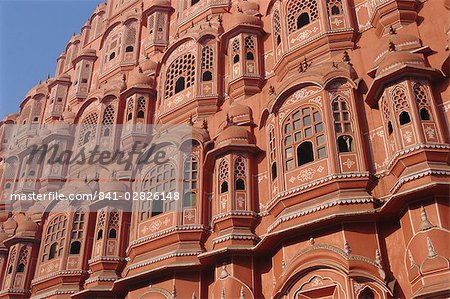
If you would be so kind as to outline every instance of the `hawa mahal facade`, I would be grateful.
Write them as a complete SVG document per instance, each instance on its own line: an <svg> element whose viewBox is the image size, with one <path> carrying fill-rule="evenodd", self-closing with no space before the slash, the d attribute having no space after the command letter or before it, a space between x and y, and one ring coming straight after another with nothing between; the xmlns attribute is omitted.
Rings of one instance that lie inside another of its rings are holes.
<svg viewBox="0 0 450 299"><path fill-rule="evenodd" d="M33 87L20 104L20 111L4 118L0 125L0 188L3 209L0 213L0 298L247 298L443 298L450 295L449 130L450 105L449 68L450 1L431 0L178 0L110 0L99 5L78 34L74 34L58 59L55 75ZM26 144L59 144L64 150L99 145L109 149L130 149L133 143L148 138L145 124L175 124L192 126L191 151L187 154L172 144L167 145L181 162L179 168L170 163L153 168L107 169L93 174L86 165L69 167L23 162L30 153ZM124 193L134 190L159 190L163 187L179 191L183 200L137 206L132 214L124 208L97 204L94 212L88 204L69 203L61 209L38 202L15 202L9 210L8 194L70 190L74 193L99 191ZM76 132L43 130L37 135L31 128L63 123L77 124ZM72 178L85 178L82 186L73 186ZM127 124L129 129L119 132L114 124ZM15 130L7 130L8 124L16 124ZM14 156L4 154L12 147Z"/></svg>

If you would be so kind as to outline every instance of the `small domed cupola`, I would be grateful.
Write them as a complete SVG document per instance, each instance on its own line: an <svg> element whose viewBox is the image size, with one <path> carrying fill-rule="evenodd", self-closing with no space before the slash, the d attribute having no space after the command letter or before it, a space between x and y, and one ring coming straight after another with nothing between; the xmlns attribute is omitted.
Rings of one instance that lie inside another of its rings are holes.
<svg viewBox="0 0 450 299"><path fill-rule="evenodd" d="M15 232L18 224L17 223L13 218L14 217L9 217L8 220L3 223L3 228L6 233L10 236L14 235Z"/></svg>

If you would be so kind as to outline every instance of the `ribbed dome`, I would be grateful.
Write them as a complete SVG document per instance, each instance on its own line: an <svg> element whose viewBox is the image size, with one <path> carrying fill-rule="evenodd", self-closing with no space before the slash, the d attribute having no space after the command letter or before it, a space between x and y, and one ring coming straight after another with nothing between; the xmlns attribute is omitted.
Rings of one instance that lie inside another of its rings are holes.
<svg viewBox="0 0 450 299"><path fill-rule="evenodd" d="M259 6L258 2L247 0L246 0L239 2L237 5L237 12L233 18L233 27L242 24L244 24L260 26L262 25L260 17Z"/></svg>
<svg viewBox="0 0 450 299"><path fill-rule="evenodd" d="M23 217L18 223L16 233L33 233L37 231L38 229L38 225L29 217Z"/></svg>
<svg viewBox="0 0 450 299"><path fill-rule="evenodd" d="M235 102L231 106L228 111L229 116L233 121L238 123L251 121L252 115L252 111L250 107L249 106L240 104Z"/></svg>
<svg viewBox="0 0 450 299"><path fill-rule="evenodd" d="M138 69L140 68L134 70L130 73L127 84L129 86L127 87L142 86L148 87L151 81L151 80L149 77L142 73L142 69Z"/></svg>
<svg viewBox="0 0 450 299"><path fill-rule="evenodd" d="M217 138L217 146L221 146L229 144L250 144L249 138L249 134L245 127L232 125L223 130Z"/></svg>
<svg viewBox="0 0 450 299"><path fill-rule="evenodd" d="M419 55L406 52L397 52L395 51L388 54L380 64L376 72L376 76L380 76L388 72L398 66L403 65L425 66L423 59Z"/></svg>
<svg viewBox="0 0 450 299"><path fill-rule="evenodd" d="M142 70L144 73L149 72L155 72L157 68L158 64L154 60L150 59L145 59L140 65Z"/></svg>
<svg viewBox="0 0 450 299"><path fill-rule="evenodd" d="M390 39L394 44L396 48L397 51L410 50L415 49L421 47L421 43L419 38L417 36L409 34L392 34L394 35L390 35Z"/></svg>
<svg viewBox="0 0 450 299"><path fill-rule="evenodd" d="M95 49L85 48L87 49L83 49L81 52L81 55L96 56L96 51Z"/></svg>

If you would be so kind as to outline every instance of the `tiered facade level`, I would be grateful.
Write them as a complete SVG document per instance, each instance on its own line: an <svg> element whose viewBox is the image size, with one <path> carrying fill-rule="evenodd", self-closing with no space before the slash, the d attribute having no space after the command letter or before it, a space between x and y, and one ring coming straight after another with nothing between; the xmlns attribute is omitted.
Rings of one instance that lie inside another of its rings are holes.
<svg viewBox="0 0 450 299"><path fill-rule="evenodd" d="M276 0L256 2L252 0L110 0L99 5L87 23L71 39L57 61L56 75L32 88L20 105L20 112L5 117L0 125L0 192L4 199L11 193L47 192L70 187L70 180L62 184L58 178L86 178L85 186L72 192L158 190L154 177L164 176L164 187L183 193L183 200L165 203L162 213L154 211L152 204L138 204L134 213L103 205L88 213L89 206L70 204L60 213L38 202L25 203L25 212L0 212L0 298L432 298L449 297L449 226L449 126L450 108L448 43L450 2L446 0ZM85 166L62 167L25 163L27 141L50 144L57 139L64 148L76 148L100 144L111 149L130 149L135 141L146 140L146 124L170 124L190 124L193 130L192 153L176 157L184 162L176 169L166 166L128 171L115 169L117 179L110 181L112 169L95 175ZM32 124L50 125L60 123L78 124L76 134L47 131L45 136L36 136L26 129ZM114 124L131 124L129 131L117 134ZM7 147L15 147L17 156L4 158ZM5 131L6 124L18 124L16 132ZM129 181L134 172L142 180ZM190 188L179 182L181 176ZM101 123L103 131L94 130Z"/></svg>

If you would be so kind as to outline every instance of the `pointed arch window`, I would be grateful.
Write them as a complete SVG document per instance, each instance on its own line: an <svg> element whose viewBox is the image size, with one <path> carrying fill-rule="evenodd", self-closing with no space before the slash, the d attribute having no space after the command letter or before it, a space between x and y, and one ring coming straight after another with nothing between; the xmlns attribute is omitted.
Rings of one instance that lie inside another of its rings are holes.
<svg viewBox="0 0 450 299"><path fill-rule="evenodd" d="M287 7L288 16L287 18L288 26L288 30L289 34L293 33L298 30L302 28L308 24L318 19L318 6L316 0L290 0Z"/></svg>
<svg viewBox="0 0 450 299"><path fill-rule="evenodd" d="M110 212L109 216L108 227L108 238L111 239L116 239L117 237L117 232L119 228L120 219L120 215L118 211L115 209L114 209Z"/></svg>
<svg viewBox="0 0 450 299"><path fill-rule="evenodd" d="M392 94L393 104L396 116L398 117L398 120L400 125L404 125L410 123L411 121L410 113L409 108L408 99L405 91L403 87L398 86L393 90Z"/></svg>
<svg viewBox="0 0 450 299"><path fill-rule="evenodd" d="M50 260L61 256L64 249L64 241L66 237L67 219L65 215L60 215L54 217L49 223L47 228L43 246L44 248L42 257L42 261Z"/></svg>
<svg viewBox="0 0 450 299"><path fill-rule="evenodd" d="M428 99L427 92L425 86L419 82L418 82L414 84L413 89L414 95L419 112L420 119L423 121L430 121L431 119L430 109L431 109L430 103Z"/></svg>
<svg viewBox="0 0 450 299"><path fill-rule="evenodd" d="M195 57L193 54L189 53L181 56L176 59L172 63L167 70L166 74L165 87L165 98L170 97L180 92L189 87L194 85L195 81Z"/></svg>
<svg viewBox="0 0 450 299"><path fill-rule="evenodd" d="M280 45L282 41L281 36L281 26L280 15L279 10L275 10L273 14L273 33L274 37L275 45L278 46Z"/></svg>
<svg viewBox="0 0 450 299"><path fill-rule="evenodd" d="M106 137L110 136L112 128L114 123L115 117L115 111L114 106L110 104L111 105L108 105L104 111L103 115L102 124L102 134L105 138Z"/></svg>
<svg viewBox="0 0 450 299"><path fill-rule="evenodd" d="M247 165L246 159L242 156L239 155L235 160L234 163L234 170L235 186L235 190L246 190L246 183L245 183L247 175Z"/></svg>
<svg viewBox="0 0 450 299"><path fill-rule="evenodd" d="M249 36L248 35L245 39L245 45L246 55L246 59L251 61L255 59L256 49L255 45L255 41L253 37Z"/></svg>
<svg viewBox="0 0 450 299"><path fill-rule="evenodd" d="M97 223L97 232L96 239L97 241L103 239L103 233L105 228L106 214L105 209L103 209L99 211Z"/></svg>
<svg viewBox="0 0 450 299"><path fill-rule="evenodd" d="M284 164L286 170L291 170L298 166L301 166L317 159L321 159L327 157L326 142L324 127L320 111L313 107L303 107L295 111L285 119L283 126L283 144Z"/></svg>
<svg viewBox="0 0 450 299"><path fill-rule="evenodd" d="M346 100L342 96L337 96L332 103L333 115L335 131L337 138L338 152L342 153L345 152L350 152L354 151L353 138L351 135L353 132L352 128L351 119L350 108Z"/></svg>
<svg viewBox="0 0 450 299"><path fill-rule="evenodd" d="M375 294L374 293L370 288L366 287L358 296L358 299L373 299L375 298Z"/></svg>
<svg viewBox="0 0 450 299"><path fill-rule="evenodd" d="M96 112L92 112L85 117L81 125L80 133L79 138L79 146L82 146L88 143L96 138L96 134L98 119L98 115Z"/></svg>
<svg viewBox="0 0 450 299"><path fill-rule="evenodd" d="M239 62L240 60L240 42L238 38L237 38L233 41L232 46L232 51L233 63L235 64Z"/></svg>
<svg viewBox="0 0 450 299"><path fill-rule="evenodd" d="M220 163L218 169L219 184L220 188L220 193L224 193L228 192L229 188L228 189L229 171L229 167L228 163L224 158Z"/></svg>
<svg viewBox="0 0 450 299"><path fill-rule="evenodd" d="M341 15L343 12L343 7L342 0L327 0L327 8L329 16Z"/></svg>
<svg viewBox="0 0 450 299"><path fill-rule="evenodd" d="M146 101L144 97L140 97L138 100L137 105L137 119L141 120L145 119L146 103Z"/></svg>
<svg viewBox="0 0 450 299"><path fill-rule="evenodd" d="M17 269L17 273L21 273L25 272L25 270L28 260L29 250L26 246L22 246L22 247L19 253L19 256Z"/></svg>
<svg viewBox="0 0 450 299"><path fill-rule="evenodd" d="M134 107L134 103L133 98L129 98L127 104L127 120L128 122L132 120L133 118Z"/></svg>

